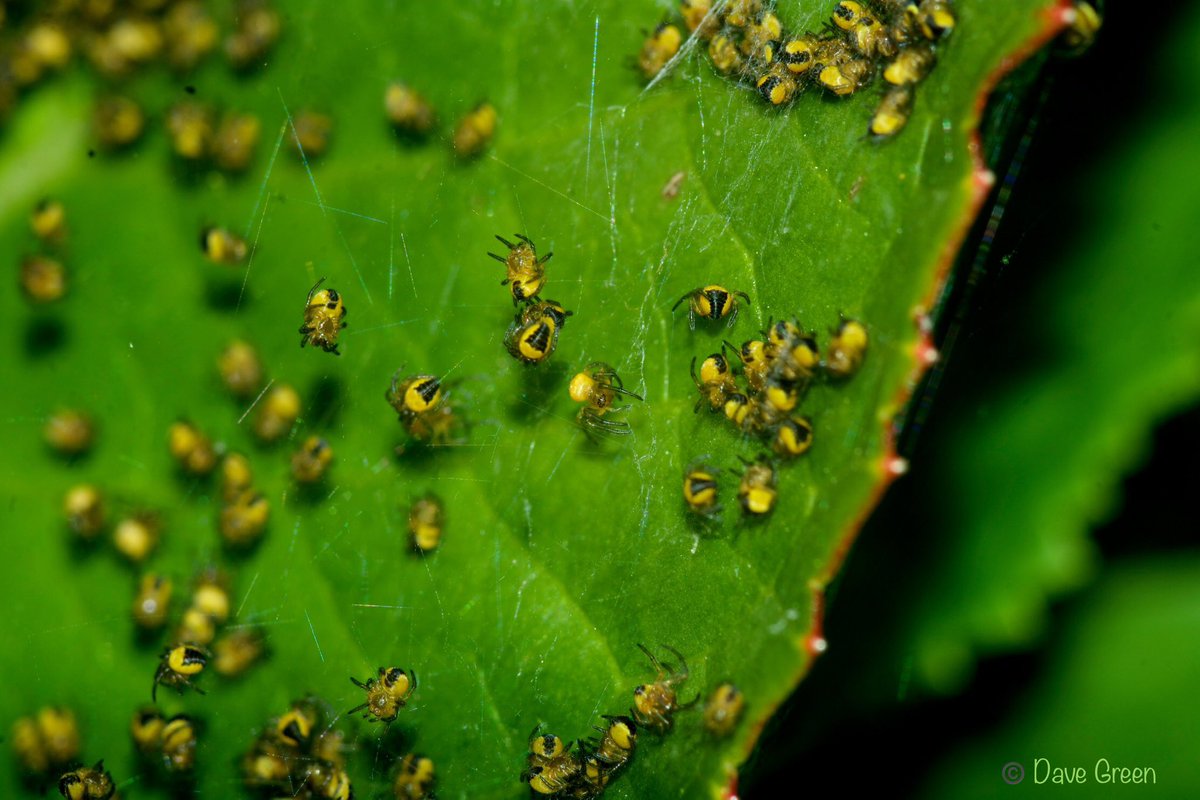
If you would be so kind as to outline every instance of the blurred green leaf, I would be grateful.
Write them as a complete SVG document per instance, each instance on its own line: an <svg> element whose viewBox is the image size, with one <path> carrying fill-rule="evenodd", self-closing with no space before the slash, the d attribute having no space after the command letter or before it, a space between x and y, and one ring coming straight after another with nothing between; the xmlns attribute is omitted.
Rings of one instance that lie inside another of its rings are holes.
<svg viewBox="0 0 1200 800"><path fill-rule="evenodd" d="M157 647L135 647L129 609L135 577L108 553L72 554L58 512L62 492L77 480L95 480L119 506L161 508L168 523L154 567L185 581L201 564L220 561L236 574L237 623L266 625L274 658L238 684L202 679L210 694L163 701L203 719L197 793L225 797L237 780L235 761L264 721L310 690L347 709L362 699L346 678L365 678L384 663L416 670L421 687L392 732L345 720L358 749L349 769L363 797L383 788L392 756L413 747L436 759L441 796L518 797L528 730L539 722L568 739L585 736L603 713L622 713L634 686L654 676L634 644L670 644L690 657L684 700L730 677L745 689L751 718L724 744L705 739L695 711L682 713L671 737L643 736L635 763L611 788L612 797L716 794L742 758L761 723L809 665L815 590L825 583L883 480L887 425L915 365L913 308L925 301L970 215L972 165L967 152L980 88L1005 57L1045 28L1044 0L995 5L961 0L959 25L902 136L878 147L862 138L876 94L835 102L812 95L781 114L720 78L689 48L665 80L645 91L627 64L662 7L619 3L428 6L418 13L353 4L288 3L284 41L262 75L236 81L216 62L184 81L151 74L130 87L157 119L145 143L121 158L86 158L90 80L77 73L39 91L14 116L0 152L1 244L12 254L31 247L24 215L43 192L62 197L70 216L71 295L55 310L32 313L8 292L1 312L21 381L2 406L12 435L3 457L9 551L0 577L13 621L0 663L10 689L0 703L3 721L53 701L74 706L84 727L86 759L105 757L128 798L151 795L126 736L129 715L148 696ZM804 403L818 430L813 453L781 473L779 506L766 525L748 526L737 518L732 476L724 478L725 517L717 536L700 539L685 522L678 490L683 466L702 453L724 467L757 450L708 414L695 415L687 362L792 313L823 334L844 311L870 325L873 347L862 373L845 386L816 386ZM286 450L256 448L214 375L215 354L231 337L246 336L262 351L272 379L300 387L307 407L292 443L313 432L329 438L337 457L324 495L306 500L289 485ZM222 554L214 529L219 500L207 485L176 479L165 446L166 428L181 414L249 457L273 508L268 538L250 558ZM546 293L574 311L551 363L534 372L514 362L499 344L513 308L486 251L516 230L554 252ZM171 164L160 118L187 82L202 100L257 113L265 131L251 177L187 179ZM399 366L450 377L452 397L473 425L465 446L393 454L403 434L381 395ZM609 360L646 400L627 413L635 436L592 447L573 424L566 377L593 359ZM303 295L321 275L344 294L349 314L340 358L297 347ZM444 124L426 146L398 146L382 121L383 87L401 77L431 96ZM103 426L95 454L69 467L46 454L37 434L41 423L61 403L89 408ZM714 280L752 295L736 329L689 329L669 308L682 293ZM493 150L473 164L456 163L446 144L452 122L484 96L500 110ZM331 153L308 169L283 148L287 117L302 106L330 112L336 121ZM406 553L405 507L427 489L445 499L448 521L443 548L424 560ZM245 273L231 274L201 262L196 231L211 221L245 231L257 246ZM779 13L790 26L818 28L829 3L784 3ZM679 197L663 197L664 185L683 172ZM0 785L16 786L11 761L2 762Z"/></svg>
<svg viewBox="0 0 1200 800"><path fill-rule="evenodd" d="M1054 221L1064 221L1061 263L1021 310L1019 322L1004 333L1027 366L1003 388L982 381L949 423L934 477L946 504L938 513L950 532L937 559L946 566L927 578L903 625L911 651L914 684L939 692L956 691L970 674L976 651L995 651L1031 642L1044 631L1046 598L1082 584L1092 576L1094 556L1087 530L1110 516L1122 476L1143 458L1153 425L1195 402L1200 393L1200 277L1189 233L1200 198L1190 167L1200 167L1187 143L1200 131L1200 113L1172 102L1181 81L1156 86L1154 110L1072 190L1077 207L1057 210ZM1154 68L1159 75L1180 76L1198 65L1191 38L1179 35ZM1182 19L1179 30L1196 31L1200 16Z"/></svg>
<svg viewBox="0 0 1200 800"><path fill-rule="evenodd" d="M1184 699L1192 696L1200 659L1194 644L1200 595L1200 561L1192 554L1182 558L1144 558L1120 565L1080 597L1061 624L1062 635L1054 642L1046 669L998 730L955 749L939 762L920 797L1025 797L1056 790L1053 769L1081 770L1086 783L1066 790L1089 796L1119 792L1146 792L1171 798L1194 797L1200 790L1200 767L1191 755L1200 731L1192 705ZM1113 782L1111 770L1115 768L1153 768L1155 785L1147 790ZM1021 765L1025 778L1015 786L1004 781L1000 770L1011 761Z"/></svg>

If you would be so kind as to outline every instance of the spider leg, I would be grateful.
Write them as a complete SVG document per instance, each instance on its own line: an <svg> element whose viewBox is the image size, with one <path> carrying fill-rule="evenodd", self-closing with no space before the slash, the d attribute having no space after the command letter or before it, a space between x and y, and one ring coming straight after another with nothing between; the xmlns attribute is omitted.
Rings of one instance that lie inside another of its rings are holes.
<svg viewBox="0 0 1200 800"><path fill-rule="evenodd" d="M311 299L317 291L321 284L325 281L326 277L321 277L311 289L308 293L306 300L306 306L311 300Z"/></svg>

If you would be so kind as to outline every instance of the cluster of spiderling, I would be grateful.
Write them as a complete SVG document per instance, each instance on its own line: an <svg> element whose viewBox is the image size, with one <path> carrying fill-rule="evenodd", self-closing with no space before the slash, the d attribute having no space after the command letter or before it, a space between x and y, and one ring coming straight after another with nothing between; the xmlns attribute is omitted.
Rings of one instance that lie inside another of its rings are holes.
<svg viewBox="0 0 1200 800"><path fill-rule="evenodd" d="M710 0L682 0L680 10L685 27L706 45L708 56L717 72L749 82L771 106L788 105L812 83L839 97L854 94L870 84L880 70L889 87L867 127L871 135L882 139L896 134L905 126L911 112L915 85L927 76L936 62L935 46L951 32L957 23L949 0L841 0L834 8L830 22L821 33L788 33L776 13L760 0L731 0L723 6ZM653 78L680 49L683 35L675 25L664 21L645 42L639 58L639 66L646 78Z"/></svg>
<svg viewBox="0 0 1200 800"><path fill-rule="evenodd" d="M24 780L33 788L45 783L51 778L61 774L79 759L81 750L81 737L75 713L66 707L48 706L41 708L34 714L17 718L13 723L8 738Z"/></svg>
<svg viewBox="0 0 1200 800"><path fill-rule="evenodd" d="M284 792L293 797L350 799L353 795L350 778L345 770L346 763L344 733L333 728L327 704L315 697L310 696L293 702L285 713L269 720L241 758L242 777L246 787L254 791L274 793Z"/></svg>
<svg viewBox="0 0 1200 800"><path fill-rule="evenodd" d="M159 765L169 778L176 780L186 780L193 770L198 737L198 723L186 714L177 714L169 718L164 717L155 706L145 706L135 711L130 723L130 733L139 757L151 770Z"/></svg>
<svg viewBox="0 0 1200 800"><path fill-rule="evenodd" d="M196 0L165 0L153 3L52 3L29 18L7 38L0 52L0 121L7 117L24 94L49 77L65 70L79 52L87 65L107 81L123 81L155 65L164 64L177 76L187 76L220 48L233 71L248 72L261 66L279 38L282 18L267 0L237 0L234 28L223 35L207 3ZM211 157L218 168L234 172L242 170L254 146L258 131L258 120L244 115L228 115L215 130L200 106L184 106L167 114L167 126L178 151L187 158ZM122 150L140 139L146 128L146 113L138 102L122 94L107 94L98 98L93 112L93 134L104 150Z"/></svg>
<svg viewBox="0 0 1200 800"><path fill-rule="evenodd" d="M556 349L560 333L567 320L573 313L554 300L540 300L539 296L546 282L546 263L554 253L538 256L535 243L525 235L516 234L517 243L495 236L509 251L506 256L488 252L489 256L506 265L506 276L500 284L509 286L514 304L519 306L503 338L505 348L516 360L531 366L546 362ZM625 397L642 400L640 396L624 388L622 380L612 366L604 362L593 361L573 377L567 389L571 399L581 405L576 417L577 422L590 437L629 434L631 429L627 421L615 419L609 415L629 409L628 405L614 405L618 398Z"/></svg>
<svg viewBox="0 0 1200 800"><path fill-rule="evenodd" d="M769 324L761 339L747 340L739 347L725 341L721 350L706 357L697 373L695 357L691 363L691 376L699 395L694 411L706 407L712 412L721 412L742 435L759 437L779 459L793 459L807 452L813 444L813 421L797 412L807 389L817 380L841 381L856 374L866 354L869 336L863 323L843 317L823 355L818 348L815 335L804 331L797 321L782 320ZM772 457L764 453L753 461L745 461L737 495L744 514L759 518L771 512L777 499L777 477ZM713 520L720 514L717 476L720 470L699 460L687 467L682 488L687 509L702 520ZM685 296L708 307L734 295L718 286L708 286ZM730 361L728 351L740 360L742 386Z"/></svg>
<svg viewBox="0 0 1200 800"><path fill-rule="evenodd" d="M433 106L423 94L402 81L393 81L386 89L384 102L386 115L397 136L405 141L416 143L426 140L438 125L438 118ZM456 125L451 140L451 146L456 156L465 161L478 157L487 149L494 137L499 118L496 108L489 101L480 101L465 113Z"/></svg>
<svg viewBox="0 0 1200 800"><path fill-rule="evenodd" d="M637 644L656 671L655 680L637 686L633 691L633 703L626 715L605 715L605 726L594 728L601 735L567 744L557 735L541 733L541 724L535 727L530 740L526 767L519 778L530 787L531 795L578 800L589 800L602 794L612 779L632 758L635 752L639 727L662 735L673 729L675 713L692 708L699 700L699 695L686 702L680 702L677 689L689 678L689 670L682 654L671 646L661 645L678 660L679 669L659 659L643 645ZM739 722L745 706L744 696L732 683L724 682L715 688L706 704L704 715L704 726L713 737L727 737Z"/></svg>
<svg viewBox="0 0 1200 800"><path fill-rule="evenodd" d="M56 778L59 792L68 800L107 800L115 796L115 782L101 760L89 767L80 765L81 735L75 714L69 708L49 706L40 709L33 715L16 718L10 730L11 747L17 760L23 783L32 792L44 794L48 784Z"/></svg>
<svg viewBox="0 0 1200 800"><path fill-rule="evenodd" d="M30 217L30 226L38 245L38 252L23 256L20 266L20 282L22 290L29 301L36 304L52 303L65 296L68 286L67 272L63 262L67 235L66 212L62 202L52 198L45 198L36 205Z"/></svg>

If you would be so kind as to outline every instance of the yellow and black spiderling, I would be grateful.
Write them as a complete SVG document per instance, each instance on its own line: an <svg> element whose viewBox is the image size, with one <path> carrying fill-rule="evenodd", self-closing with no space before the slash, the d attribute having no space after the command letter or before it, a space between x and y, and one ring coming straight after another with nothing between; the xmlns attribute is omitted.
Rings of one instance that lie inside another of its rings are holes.
<svg viewBox="0 0 1200 800"><path fill-rule="evenodd" d="M291 769L290 760L295 756L269 732L264 732L255 738L250 748L241 758L241 770L244 783L249 789L270 789L295 791L290 785Z"/></svg>
<svg viewBox="0 0 1200 800"><path fill-rule="evenodd" d="M130 724L130 731L134 744L140 755L147 758L159 752L165 720L160 712L154 706L145 706L135 711Z"/></svg>
<svg viewBox="0 0 1200 800"><path fill-rule="evenodd" d="M393 785L393 794L397 800L423 800L432 796L432 788L435 781L435 769L434 762L429 757L409 752L400 762Z"/></svg>
<svg viewBox="0 0 1200 800"><path fill-rule="evenodd" d="M199 647L207 647L215 639L217 622L212 617L193 605L184 610L175 632L174 641L190 644Z"/></svg>
<svg viewBox="0 0 1200 800"><path fill-rule="evenodd" d="M711 518L720 513L717 476L720 471L701 462L696 462L686 469L683 484L683 496L687 510L691 513L703 517Z"/></svg>
<svg viewBox="0 0 1200 800"><path fill-rule="evenodd" d="M264 635L260 629L252 627L238 627L216 639L212 646L213 654L212 665L215 672L225 678L238 678L266 656L266 644Z"/></svg>
<svg viewBox="0 0 1200 800"><path fill-rule="evenodd" d="M826 65L820 71L817 79L821 86L837 96L847 96L856 92L869 82L874 73L874 65L870 61L863 59L854 59L843 63Z"/></svg>
<svg viewBox="0 0 1200 800"><path fill-rule="evenodd" d="M778 60L793 74L798 75L805 73L812 67L815 57L815 38L809 35L802 35L784 42L779 50Z"/></svg>
<svg viewBox="0 0 1200 800"><path fill-rule="evenodd" d="M196 0L185 0L173 4L167 9L162 19L163 32L166 43L166 57L169 64L177 71L186 72L196 67L218 45L220 32L216 22L203 3Z"/></svg>
<svg viewBox="0 0 1200 800"><path fill-rule="evenodd" d="M67 800L108 800L113 797L116 787L111 775L104 767L102 759L91 767L80 767L61 776L58 782L58 791Z"/></svg>
<svg viewBox="0 0 1200 800"><path fill-rule="evenodd" d="M217 450L211 439L204 434L190 421L180 420L171 425L168 432L168 448L171 455L185 474L193 476L202 476L210 474L216 466L218 457Z"/></svg>
<svg viewBox="0 0 1200 800"><path fill-rule="evenodd" d="M385 395L389 403L398 413L402 421L406 422L422 415L435 411L439 406L443 398L441 381L437 377L430 375L416 375L400 380L402 368L394 374L390 388Z"/></svg>
<svg viewBox="0 0 1200 800"><path fill-rule="evenodd" d="M676 25L666 22L659 24L644 42L638 58L638 67L645 79L650 80L660 73L667 63L678 53L683 40L682 34Z"/></svg>
<svg viewBox="0 0 1200 800"><path fill-rule="evenodd" d="M373 722L391 722L396 718L416 688L417 682L415 674L396 667L380 667L377 677L369 678L365 684L352 677L349 681L366 692L366 701L346 712L350 715L364 710L363 718Z"/></svg>
<svg viewBox="0 0 1200 800"><path fill-rule="evenodd" d="M67 229L65 208L60 201L50 198L44 198L37 203L30 217L30 226L35 236L40 240L48 244L60 244L66 237Z"/></svg>
<svg viewBox="0 0 1200 800"><path fill-rule="evenodd" d="M103 530L106 514L103 496L98 488L90 484L80 484L70 488L64 497L63 508L69 529L83 541L92 541Z"/></svg>
<svg viewBox="0 0 1200 800"><path fill-rule="evenodd" d="M168 774L190 773L195 765L195 754L197 743L196 723L188 715L178 714L166 721L162 727L160 743L162 761Z"/></svg>
<svg viewBox="0 0 1200 800"><path fill-rule="evenodd" d="M558 301L548 300L529 304L523 310L519 311L505 333L504 344L510 355L523 363L531 365L542 363L552 355L557 345L559 334L566 320L573 312L565 310Z"/></svg>
<svg viewBox="0 0 1200 800"><path fill-rule="evenodd" d="M600 740L594 742L593 755L607 770L614 771L625 765L632 757L635 751L637 735L637 725L632 718L624 716L606 716L602 717L608 722L605 728L596 728L601 734Z"/></svg>
<svg viewBox="0 0 1200 800"><path fill-rule="evenodd" d="M218 526L221 537L225 544L232 548L245 548L257 542L265 531L270 515L270 503L264 495L251 489L245 489L223 504L220 512Z"/></svg>
<svg viewBox="0 0 1200 800"><path fill-rule="evenodd" d="M209 656L203 649L190 645L182 644L163 650L152 688L152 700L156 700L157 687L161 684L175 689L179 694L186 688L192 688L201 694L206 693L192 682L204 669Z"/></svg>
<svg viewBox="0 0 1200 800"><path fill-rule="evenodd" d="M919 43L907 47L886 65L883 71L884 80L894 86L906 86L918 83L926 77L936 64L936 53L932 46L923 43Z"/></svg>
<svg viewBox="0 0 1200 800"><path fill-rule="evenodd" d="M68 280L65 267L60 260L42 255L29 255L22 259L20 267L20 284L24 295L31 303L40 304L55 302L65 296L68 286Z"/></svg>
<svg viewBox="0 0 1200 800"><path fill-rule="evenodd" d="M454 151L460 159L467 160L477 157L489 146L494 136L498 121L497 111L491 103L485 101L479 104L464 116L456 128L452 142Z"/></svg>
<svg viewBox="0 0 1200 800"><path fill-rule="evenodd" d="M738 297L749 305L750 299L746 292L728 290L723 286L712 284L697 288L683 295L672 307L673 313L684 301L688 301L688 311L689 329L694 330L697 317L715 321L728 317L726 326L731 328L736 321L739 310Z"/></svg>
<svg viewBox="0 0 1200 800"><path fill-rule="evenodd" d="M867 59L888 58L895 56L899 49L891 34L890 29L873 15L863 15L850 31L850 40L857 52Z"/></svg>
<svg viewBox="0 0 1200 800"><path fill-rule="evenodd" d="M265 0L238 0L235 17L238 26L226 39L224 45L225 53L230 63L236 70L245 71L262 66L281 33L282 23L279 13Z"/></svg>
<svg viewBox="0 0 1200 800"><path fill-rule="evenodd" d="M223 227L217 226L206 226L201 230L199 241L201 250L204 256L213 263L232 266L243 264L247 256L249 248L245 240Z"/></svg>
<svg viewBox="0 0 1200 800"><path fill-rule="evenodd" d="M925 38L932 41L939 41L952 33L957 23L954 13L948 0L921 0L916 16L918 29Z"/></svg>
<svg viewBox="0 0 1200 800"><path fill-rule="evenodd" d="M783 62L774 65L757 79L755 86L761 96L770 104L774 106L786 105L794 99L802 88L802 84L798 81L793 72Z"/></svg>
<svg viewBox="0 0 1200 800"><path fill-rule="evenodd" d="M814 335L802 331L797 323L790 321L782 320L769 326L764 352L769 362L769 369L764 388L769 391L772 382L779 383L793 383L807 380L813 376L820 363L820 356Z"/></svg>
<svg viewBox="0 0 1200 800"><path fill-rule="evenodd" d="M309 436L293 455L291 461L291 470L293 478L300 484L312 484L321 481L333 460L333 450L324 438L317 436Z"/></svg>
<svg viewBox="0 0 1200 800"><path fill-rule="evenodd" d="M249 461L243 454L235 452L228 452L222 458L220 470L222 500L226 503L232 502L245 492L251 489L253 484L253 477Z"/></svg>
<svg viewBox="0 0 1200 800"><path fill-rule="evenodd" d="M778 423L775 427L771 442L772 449L778 454L786 458L793 458L804 454L812 447L813 439L813 428L812 423L807 417L797 416L792 416Z"/></svg>
<svg viewBox="0 0 1200 800"><path fill-rule="evenodd" d="M867 12L861 3L851 0L840 0L835 7L831 18L833 25L844 31L851 31Z"/></svg>
<svg viewBox="0 0 1200 800"><path fill-rule="evenodd" d="M141 107L129 97L110 95L100 99L95 106L92 122L94 135L102 148L112 151L120 150L129 147L141 137L145 126L145 115Z"/></svg>
<svg viewBox="0 0 1200 800"><path fill-rule="evenodd" d="M331 727L327 727L315 737L310 749L311 756L319 761L341 768L345 768L346 758L345 733Z"/></svg>
<svg viewBox="0 0 1200 800"><path fill-rule="evenodd" d="M80 750L80 733L74 713L69 708L48 706L39 709L35 715L17 718L12 725L9 738L11 748L21 770L29 776L44 776L51 771L63 769L72 762L77 762Z"/></svg>
<svg viewBox="0 0 1200 800"><path fill-rule="evenodd" d="M726 24L735 28L746 28L762 10L762 0L730 0L723 9L723 19Z"/></svg>
<svg viewBox="0 0 1200 800"><path fill-rule="evenodd" d="M724 32L714 35L709 44L708 51L709 57L714 67L723 74L728 75L742 71L745 66L745 59L734 40L729 34Z"/></svg>
<svg viewBox="0 0 1200 800"><path fill-rule="evenodd" d="M441 541L444 525L444 508L440 500L432 494L427 494L414 502L410 508L408 518L408 524L412 545L415 551L427 554L436 549Z"/></svg>
<svg viewBox="0 0 1200 800"><path fill-rule="evenodd" d="M680 13L689 32L693 33L702 40L706 40L712 37L719 25L718 15L712 14L713 0L680 0Z"/></svg>
<svg viewBox="0 0 1200 800"><path fill-rule="evenodd" d="M133 616L138 627L144 631L151 632L159 630L165 625L173 589L173 582L165 575L150 573L142 577L133 605Z"/></svg>
<svg viewBox="0 0 1200 800"><path fill-rule="evenodd" d="M660 645L679 660L679 668L677 672L672 666L661 661L642 644L637 645L646 656L658 673L654 682L640 685L634 689L634 704L631 710L631 715L638 725L663 733L673 727L673 717L676 712L694 705L698 697L683 705L679 705L676 688L689 678L689 671L684 657L675 649L667 645Z"/></svg>
<svg viewBox="0 0 1200 800"><path fill-rule="evenodd" d="M132 563L137 564L144 562L157 547L161 537L161 523L156 515L149 513L139 513L119 520L113 530L113 544L118 553Z"/></svg>
<svg viewBox="0 0 1200 800"><path fill-rule="evenodd" d="M753 61L760 64L770 64L773 58L783 34L782 24L776 14L770 11L763 11L758 14L744 27L739 45L741 52Z"/></svg>
<svg viewBox="0 0 1200 800"><path fill-rule="evenodd" d="M27 255L20 262L20 286L27 300L38 305L62 299L67 292L67 273L66 268L59 259L51 258L46 255Z"/></svg>
<svg viewBox="0 0 1200 800"><path fill-rule="evenodd" d="M326 278L322 277L310 290L307 296L304 314L304 324L298 329L302 337L300 344L302 348L309 344L339 356L338 347L339 332L348 325L344 319L347 313L342 296L334 289L318 289Z"/></svg>
<svg viewBox="0 0 1200 800"><path fill-rule="evenodd" d="M742 373L751 391L757 393L762 391L765 387L770 367L770 363L767 353L766 344L760 340L746 340L740 347L736 347L731 343L725 340L724 345L738 357L742 364Z"/></svg>
<svg viewBox="0 0 1200 800"><path fill-rule="evenodd" d="M521 773L521 781L529 784L531 790L538 795L554 795L564 791L573 786L582 771L582 765L579 757L574 751L574 746L565 745L561 738L553 734L539 734L540 725L531 733L527 768Z"/></svg>
<svg viewBox="0 0 1200 800"><path fill-rule="evenodd" d="M250 398L262 388L264 370L261 360L255 348L243 340L232 340L220 353L217 360L217 367L222 381L231 394L237 398Z"/></svg>
<svg viewBox="0 0 1200 800"><path fill-rule="evenodd" d="M1089 49L1094 42L1103 23L1103 18L1096 6L1086 0L1076 0L1071 10L1072 15L1068 25L1059 38L1064 55L1077 56Z"/></svg>
<svg viewBox="0 0 1200 800"><path fill-rule="evenodd" d="M606 418L606 414L628 410L629 406L613 406L618 397L628 397L641 401L643 397L623 388L623 382L613 367L603 362L592 362L582 371L573 377L568 387L568 392L572 400L583 404L576 417L577 421L590 437L599 434L626 435L632 432L629 423Z"/></svg>
<svg viewBox="0 0 1200 800"><path fill-rule="evenodd" d="M757 517L765 516L772 511L777 499L776 483L777 479L774 467L764 456L753 462L745 462L745 468L740 482L738 494L739 503L746 514Z"/></svg>
<svg viewBox="0 0 1200 800"><path fill-rule="evenodd" d="M545 282L545 264L553 255L552 251L539 258L535 243L524 234L515 234L518 243L511 242L498 235L494 237L508 248L509 252L506 257L489 252L490 257L506 265L506 278L501 281L501 285L509 285L514 304L535 298L540 294Z"/></svg>
<svg viewBox="0 0 1200 800"><path fill-rule="evenodd" d="M258 405L258 409L253 426L255 435L265 443L275 442L290 431L299 417L302 407L300 395L290 384L278 384L266 391Z"/></svg>
<svg viewBox="0 0 1200 800"><path fill-rule="evenodd" d="M255 152L261 131L261 124L258 118L248 113L228 112L221 120L214 133L210 154L215 165L221 170L228 173L242 173L248 168Z"/></svg>
<svg viewBox="0 0 1200 800"><path fill-rule="evenodd" d="M333 128L333 120L329 115L311 110L304 109L297 112L292 120L292 127L289 145L298 158L311 160L319 158L327 151Z"/></svg>
<svg viewBox="0 0 1200 800"><path fill-rule="evenodd" d="M297 750L307 748L321 722L321 716L318 704L311 697L291 703L290 709L273 722L273 734L286 745Z"/></svg>
<svg viewBox="0 0 1200 800"><path fill-rule="evenodd" d="M436 446L455 440L455 434L464 424L447 401L441 380L431 375L416 375L401 380L400 376L405 367L401 367L394 375L389 389L384 397L397 413L400 421L411 438L419 442L429 442Z"/></svg>
<svg viewBox="0 0 1200 800"><path fill-rule="evenodd" d="M353 800L354 795L350 779L345 770L337 766L320 762L311 763L305 768L304 777L304 786L311 792L310 797L326 800Z"/></svg>
<svg viewBox="0 0 1200 800"><path fill-rule="evenodd" d="M220 623L227 621L231 613L230 579L224 572L214 567L208 567L199 573L195 580L191 605Z"/></svg>
<svg viewBox="0 0 1200 800"><path fill-rule="evenodd" d="M704 724L707 731L715 737L727 737L738 724L745 708L745 698L741 690L731 682L725 682L715 688L706 702L704 713Z"/></svg>
<svg viewBox="0 0 1200 800"><path fill-rule="evenodd" d="M436 115L432 106L424 96L403 82L396 81L389 84L386 90L384 102L387 118L398 133L414 137L423 137L429 133L436 124Z"/></svg>
<svg viewBox="0 0 1200 800"><path fill-rule="evenodd" d="M214 133L214 120L212 110L204 105L184 100L172 106L167 112L166 123L168 133L174 153L181 159L194 162L206 158L211 150Z"/></svg>
<svg viewBox="0 0 1200 800"><path fill-rule="evenodd" d="M745 394L738 392L728 396L724 402L723 412L728 420L733 423L736 428L744 433L749 433L755 431L759 425L758 417L755 412L755 403Z"/></svg>
<svg viewBox="0 0 1200 800"><path fill-rule="evenodd" d="M826 374L834 378L841 379L850 377L858 371L865 357L868 346L869 336L867 329L862 323L852 319L843 319L833 332L833 336L827 349L825 358L821 363Z"/></svg>
<svg viewBox="0 0 1200 800"><path fill-rule="evenodd" d="M692 359L690 369L692 379L700 396L694 408L697 412L707 402L712 411L721 410L728 395L737 391L737 385L727 360L723 353L712 353L702 362L698 376L696 369L696 358Z"/></svg>

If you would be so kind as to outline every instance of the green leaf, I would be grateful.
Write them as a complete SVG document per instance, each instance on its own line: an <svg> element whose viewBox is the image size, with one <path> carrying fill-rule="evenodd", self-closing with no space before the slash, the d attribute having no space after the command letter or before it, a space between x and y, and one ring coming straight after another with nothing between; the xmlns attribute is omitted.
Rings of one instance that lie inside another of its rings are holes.
<svg viewBox="0 0 1200 800"><path fill-rule="evenodd" d="M1110 516L1120 495L1120 479L1144 459L1154 426L1200 398L1200 353L1192 344L1200 330L1200 280L1187 233L1200 193L1188 174L1195 161L1186 143L1200 128L1200 114L1184 114L1169 100L1183 83L1168 80L1156 89L1158 101L1133 120L1059 204L1053 237L1063 244L1029 263L1025 249L1010 270L1052 264L1052 270L1010 315L1022 324L995 326L1014 357L963 366L957 392L931 454L926 505L945 499L937 514L936 554L914 584L921 588L893 611L899 627L894 657L877 659L895 674L910 668L913 689L943 693L957 691L970 676L976 655L1029 645L1045 634L1047 600L1084 584L1094 576L1097 558L1087 532ZM1172 77L1195 65L1193 38L1180 34L1158 53L1152 69ZM1200 16L1181 17L1179 31L1196 31ZM964 348L965 359L981 351Z"/></svg>
<svg viewBox="0 0 1200 800"><path fill-rule="evenodd" d="M135 647L129 612L134 576L107 551L83 556L69 549L58 509L65 488L85 478L103 486L117 504L162 509L167 528L153 566L185 580L201 564L219 561L236 573L237 622L267 626L273 659L239 683L201 679L209 693L164 700L204 720L196 777L200 796L224 796L237 780L235 761L267 719L310 690L347 709L362 700L348 680L392 664L416 671L420 688L391 733L346 719L357 750L349 769L363 797L384 788L392 755L414 747L436 759L441 796L518 797L528 731L539 721L568 740L587 735L601 714L627 710L634 686L654 676L635 644L675 646L692 666L683 700L732 678L746 691L750 717L727 742L708 740L695 710L681 713L670 737L642 736L635 762L611 787L612 797L719 794L765 719L807 668L820 635L818 595L885 482L889 422L920 364L914 307L927 305L978 200L969 146L980 91L1009 56L1050 32L1046 0L994 4L961 0L961 24L919 96L908 130L882 146L863 139L875 93L840 102L809 95L785 112L766 110L753 92L720 79L690 48L663 81L646 90L626 63L662 8L621 3L440 6L416 13L316 2L288 3L285 36L264 73L236 81L216 62L184 81L151 74L130 89L158 116L193 83L200 98L257 113L265 131L251 176L181 179L158 127L128 156L87 159L90 79L76 72L32 95L11 122L0 158L1 244L12 254L30 247L24 215L43 192L61 197L70 215L71 294L58 308L34 314L8 293L2 314L22 382L5 396L8 554L0 579L15 627L0 659L10 690L0 702L4 721L53 701L77 709L88 759L104 757L129 798L152 795L150 777L135 765L125 730L134 707L147 700L157 647ZM816 386L804 401L818 434L812 454L781 471L779 506L764 525L738 519L732 470L722 485L726 513L715 535L701 538L685 522L679 490L683 466L702 453L725 468L758 451L709 414L695 414L687 363L793 313L824 337L841 312L867 322L872 346L862 373L844 386ZM301 496L288 479L287 448L259 449L213 375L216 352L237 335L260 348L272 379L299 387L306 409L291 446L312 432L328 437L337 458L320 497ZM166 427L182 414L235 450L247 451L273 512L268 538L252 556L230 559L219 549L213 488L177 478L165 448ZM551 363L534 371L512 361L500 343L513 308L487 249L517 230L554 253L546 293L574 311ZM450 377L450 395L472 427L464 446L393 452L404 436L382 394L400 366ZM566 378L595 359L610 361L645 400L627 413L634 436L593 446L573 423ZM296 346L304 293L322 275L344 295L349 314L340 358ZM429 95L445 122L425 146L399 146L382 121L383 87L401 77ZM39 425L60 403L88 408L102 423L95 454L71 466L49 456L38 438ZM735 330L688 326L670 307L685 292L713 280L751 294ZM449 124L484 96L500 110L499 130L489 155L465 165L448 152ZM443 497L448 515L443 547L423 560L406 552L405 507L427 489ZM332 151L309 169L283 148L288 117L303 106L334 114ZM247 232L256 249L244 274L204 264L195 246L198 227L213 221ZM829 4L783 4L786 25L818 28ZM675 200L661 190L678 172L686 174ZM11 763L3 762L0 785L16 786Z"/></svg>
<svg viewBox="0 0 1200 800"><path fill-rule="evenodd" d="M1061 622L1061 629L1041 674L996 730L956 749L939 761L919 797L1029 797L1057 789L1053 769L1083 770L1082 794L1118 791L1161 791L1172 797L1194 796L1200 789L1200 767L1186 755L1195 739L1195 719L1188 702L1200 662L1192 642L1200 582L1200 565L1194 553L1183 556L1140 558L1116 568L1082 596ZM1000 770L1011 761L1021 765L1025 776L1017 786L1004 783ZM1151 789L1143 790L1118 783L1135 781L1134 768L1154 770L1141 775Z"/></svg>

